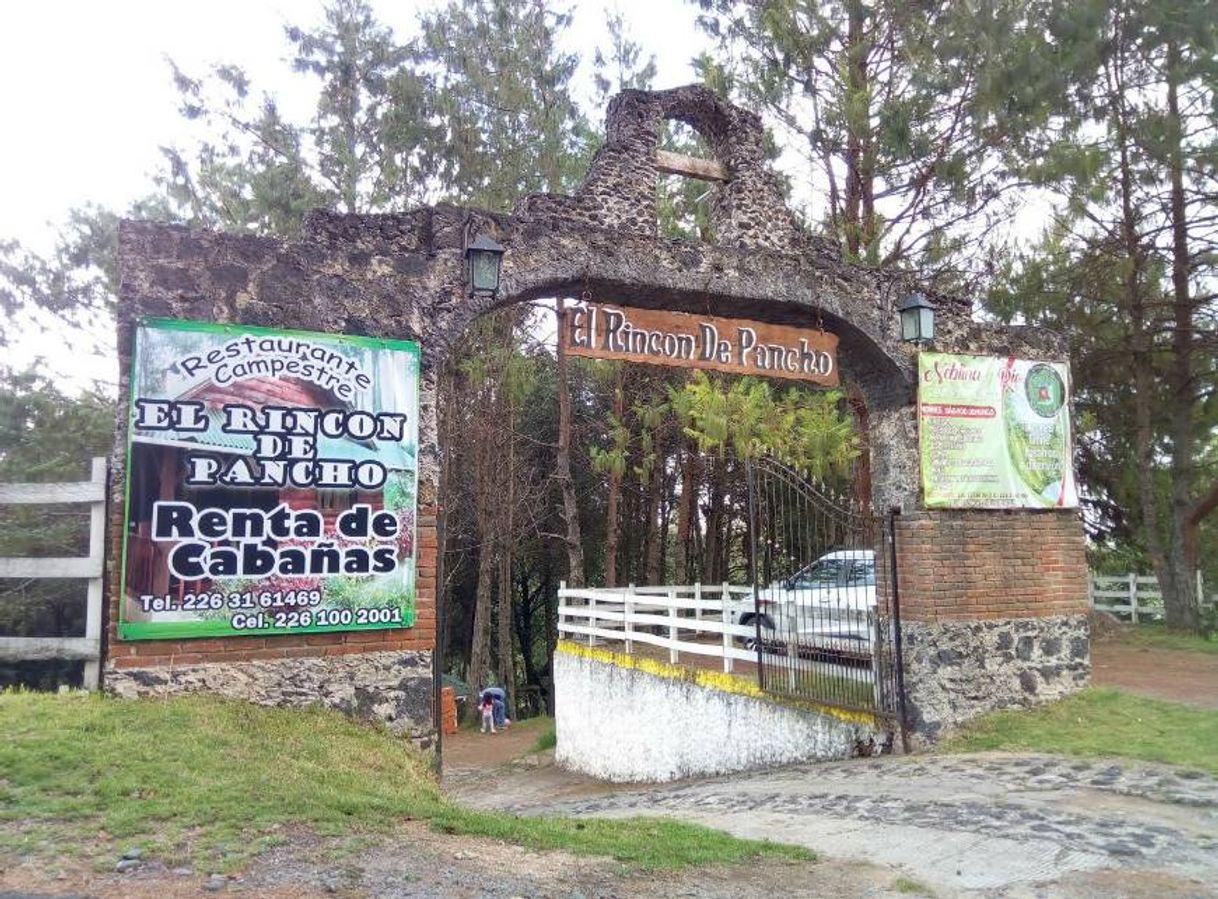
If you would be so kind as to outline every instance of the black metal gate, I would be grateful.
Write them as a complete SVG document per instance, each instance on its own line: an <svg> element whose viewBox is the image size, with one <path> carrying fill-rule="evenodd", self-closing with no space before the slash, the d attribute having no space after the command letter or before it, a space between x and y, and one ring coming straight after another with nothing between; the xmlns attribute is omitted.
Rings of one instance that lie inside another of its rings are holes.
<svg viewBox="0 0 1218 899"><path fill-rule="evenodd" d="M753 624L760 686L766 692L872 714L904 729L904 690L900 648L901 632L893 518L872 513L776 460L765 458L748 463L750 538L750 570L754 596L753 615L742 615L739 624Z"/></svg>

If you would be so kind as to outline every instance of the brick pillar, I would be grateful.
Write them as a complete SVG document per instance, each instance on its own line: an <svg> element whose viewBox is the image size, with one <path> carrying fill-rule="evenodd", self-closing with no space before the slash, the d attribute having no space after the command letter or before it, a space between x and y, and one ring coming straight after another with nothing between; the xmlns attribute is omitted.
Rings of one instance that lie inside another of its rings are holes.
<svg viewBox="0 0 1218 899"><path fill-rule="evenodd" d="M1087 684L1090 674L1087 576L1082 523L1077 510L1047 511L935 510L899 516L896 534L909 722L920 739L933 740L945 729L990 710L1029 705L1061 697Z"/></svg>

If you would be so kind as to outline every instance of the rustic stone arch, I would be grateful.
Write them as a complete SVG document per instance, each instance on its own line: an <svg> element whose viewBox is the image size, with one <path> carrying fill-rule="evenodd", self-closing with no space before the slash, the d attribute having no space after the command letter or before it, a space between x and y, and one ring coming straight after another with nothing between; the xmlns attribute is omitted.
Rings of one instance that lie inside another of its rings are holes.
<svg viewBox="0 0 1218 899"><path fill-rule="evenodd" d="M417 340L424 351L420 410L417 626L410 631L235 639L200 643L160 641L123 644L113 626L118 601L127 417L120 414L115 453L107 675L110 690L132 694L208 689L280 703L321 702L381 719L427 743L435 734L431 697L436 627L437 501L440 451L437 423L437 374L470 323L482 313L538 297L591 290L596 300L824 328L839 336L839 365L869 421L871 500L876 510L902 509L897 528L912 725L924 735L988 709L1061 695L1087 680L1086 573L1081 523L1076 512L925 510L921 505L914 403L915 350L899 340L897 305L916 280L911 275L844 262L833 245L801 231L764 160L760 119L699 85L658 92L625 91L610 102L604 142L581 185L570 195L530 195L506 215L442 204L383 216L312 213L296 242L213 233L145 222L124 222L120 230L121 295L118 310L120 397L128 394L134 326L144 315ZM714 243L659 238L655 201L660 125L665 118L687 122L708 140L722 185L714 202ZM973 322L968 300L938 296L936 350L1064 359L1065 345L1057 336L1036 328L996 328ZM493 297L470 297L462 258L468 238L487 233L506 247L501 288ZM1016 548L1030 531L1043 543L1039 565L1023 564ZM302 671L313 686L301 692Z"/></svg>

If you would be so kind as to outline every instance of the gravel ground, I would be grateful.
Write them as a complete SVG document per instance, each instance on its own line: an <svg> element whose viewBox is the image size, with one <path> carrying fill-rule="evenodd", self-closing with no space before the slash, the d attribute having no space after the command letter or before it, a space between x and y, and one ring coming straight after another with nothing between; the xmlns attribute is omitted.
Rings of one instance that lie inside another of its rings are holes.
<svg viewBox="0 0 1218 899"><path fill-rule="evenodd" d="M390 837L362 840L358 843L298 834L291 844L263 854L242 874L219 882L203 872L169 871L153 858L125 874L95 872L83 867L57 867L31 863L14 866L0 874L0 899L58 896L143 899L235 895L266 897L445 897L553 897L557 899L640 899L659 896L701 899L771 899L775 895L854 897L899 897L893 875L882 867L834 862L767 862L764 867L740 866L648 874L609 860L577 857L561 852L536 852L493 840L442 835L414 822Z"/></svg>
<svg viewBox="0 0 1218 899"><path fill-rule="evenodd" d="M445 782L459 801L517 813L611 817L655 813L719 828L743 837L769 837L808 846L835 858L888 866L890 871L929 885L941 896L1218 896L1218 778L1161 766L1026 755L888 757L816 764L653 787L610 790L551 766L505 770L490 788L459 779Z"/></svg>
<svg viewBox="0 0 1218 899"><path fill-rule="evenodd" d="M700 899L772 899L776 896L889 897L922 893L945 897L1036 897L1157 899L1218 896L1218 779L1151 765L993 754L977 756L916 756L809 765L649 788L608 787L554 768L545 754L493 770L473 770L445 779L448 792L465 803L529 814L606 815L661 814L715 826L743 836L768 837L808 845L825 856L813 863L781 862L649 874L609 860L533 851L493 840L439 834L419 822L407 822L390 835L324 839L306 831L291 832L282 846L259 855L241 874L225 878L190 869L169 869L157 858L139 858L123 873L114 872L123 848L116 846L101 872L84 861L19 860L0 871L0 899L69 896L99 899L171 899L228 894L264 897L553 897L557 899L639 899L658 896Z"/></svg>

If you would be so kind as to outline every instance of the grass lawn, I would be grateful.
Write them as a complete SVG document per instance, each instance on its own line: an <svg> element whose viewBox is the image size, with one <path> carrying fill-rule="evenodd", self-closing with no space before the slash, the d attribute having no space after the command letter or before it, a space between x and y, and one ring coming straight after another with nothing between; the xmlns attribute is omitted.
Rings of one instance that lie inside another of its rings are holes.
<svg viewBox="0 0 1218 899"><path fill-rule="evenodd" d="M1064 700L1030 710L1006 711L989 714L969 724L939 747L942 752L999 751L1026 751L1100 757L1120 757L1159 762L1218 775L1218 712L1136 696L1115 690L1091 688Z"/></svg>
<svg viewBox="0 0 1218 899"><path fill-rule="evenodd" d="M532 749L533 752L540 752L555 748L557 744L556 726L551 722L539 735Z"/></svg>
<svg viewBox="0 0 1218 899"><path fill-rule="evenodd" d="M648 869L737 862L764 857L812 859L808 850L769 842L740 840L710 829L658 819L590 820L527 818L463 809L443 799L426 761L403 740L330 711L271 709L205 696L131 702L84 694L6 693L0 701L0 854L99 854L113 862L115 841L139 846L170 861L207 862L211 870L231 870L262 849L285 840L284 830L300 824L326 836L357 832L388 832L403 819L425 819L444 832L494 837L538 849L560 848L577 854L604 855Z"/></svg>
<svg viewBox="0 0 1218 899"><path fill-rule="evenodd" d="M1207 638L1168 631L1162 624L1148 623L1124 626L1118 635L1110 639L1126 645L1138 647L1199 652L1218 655L1218 633Z"/></svg>

